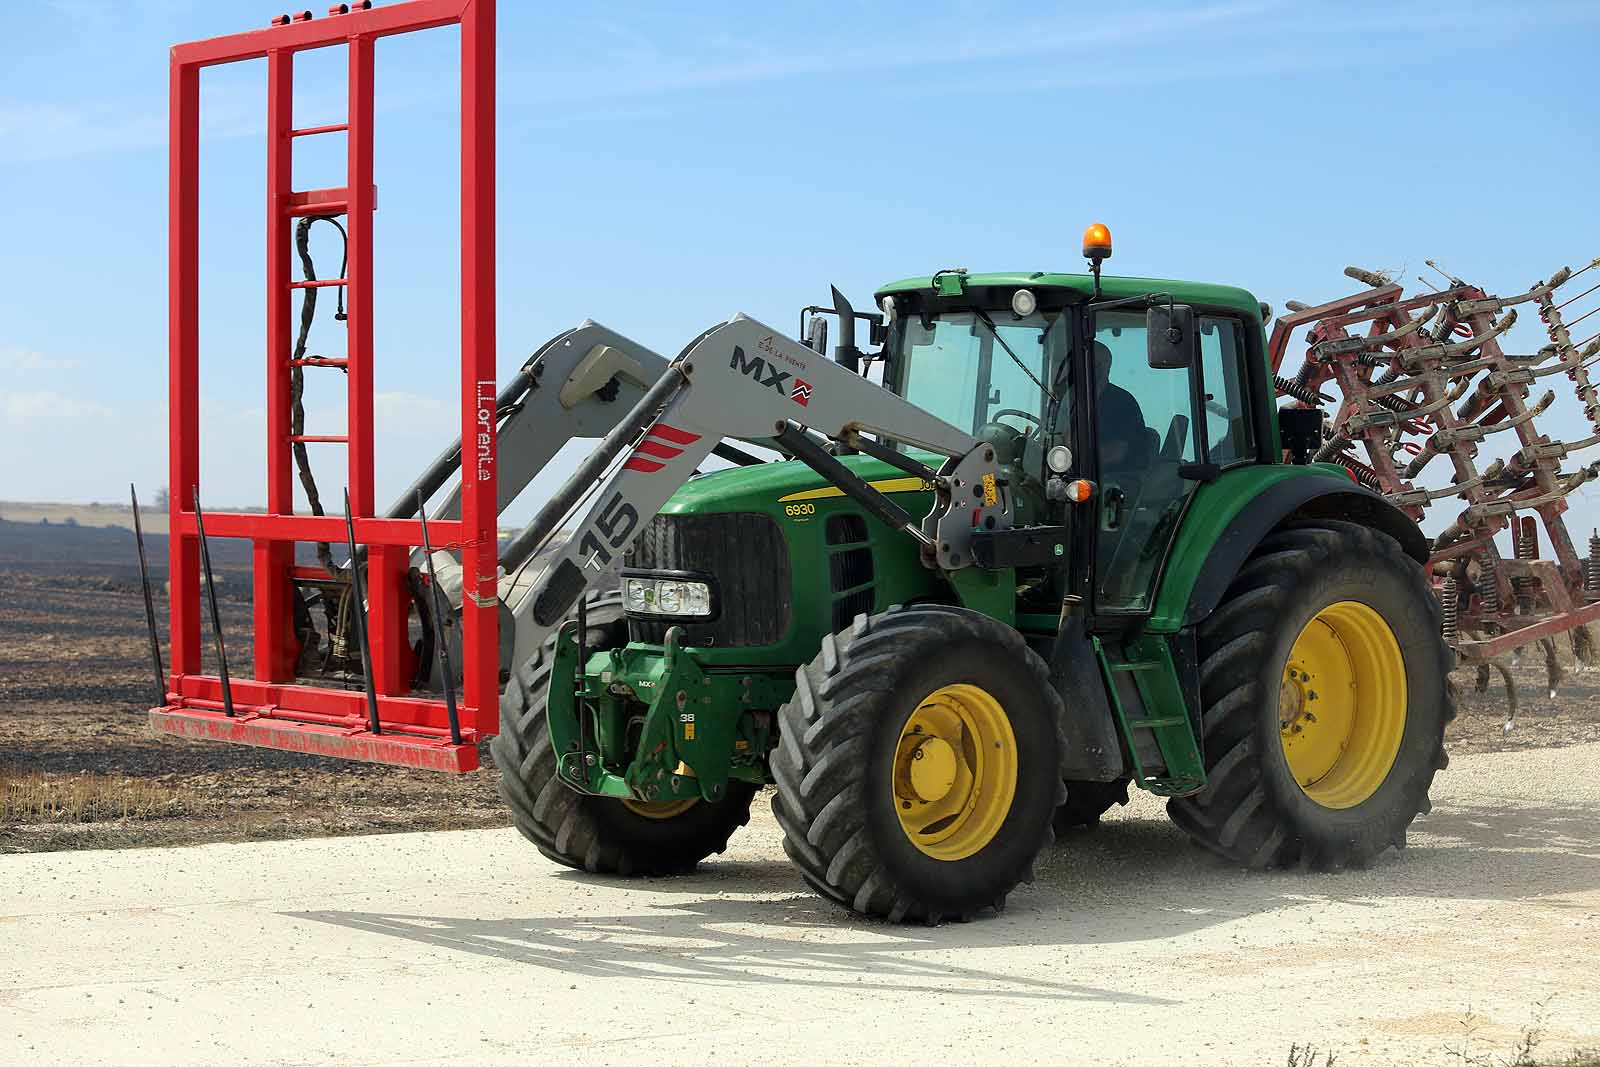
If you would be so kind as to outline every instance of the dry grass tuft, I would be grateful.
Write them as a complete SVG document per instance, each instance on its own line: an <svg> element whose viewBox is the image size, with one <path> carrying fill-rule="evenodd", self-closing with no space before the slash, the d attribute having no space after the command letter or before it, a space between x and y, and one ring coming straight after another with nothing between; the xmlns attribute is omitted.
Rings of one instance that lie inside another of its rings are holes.
<svg viewBox="0 0 1600 1067"><path fill-rule="evenodd" d="M185 814L188 807L184 794L170 786L149 779L112 777L96 773L72 775L49 775L39 772L0 768L0 823L91 822L125 819L153 819Z"/></svg>

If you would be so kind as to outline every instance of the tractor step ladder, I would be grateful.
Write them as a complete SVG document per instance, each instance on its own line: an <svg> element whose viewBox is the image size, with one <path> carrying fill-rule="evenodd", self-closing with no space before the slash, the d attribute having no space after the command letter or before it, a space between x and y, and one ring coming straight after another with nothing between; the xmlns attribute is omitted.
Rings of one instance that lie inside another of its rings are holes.
<svg viewBox="0 0 1600 1067"><path fill-rule="evenodd" d="M1183 796L1199 791L1207 783L1203 760L1182 687L1177 683L1171 653L1163 637L1148 634L1129 643L1125 651L1133 656L1123 661L1112 661L1099 637L1094 639L1094 648L1110 698L1110 703L1139 786L1159 796ZM1141 739L1154 741L1164 767L1159 773L1151 769L1141 754ZM1123 701L1123 676L1133 682L1137 714ZM1148 715L1149 708L1163 711Z"/></svg>
<svg viewBox="0 0 1600 1067"><path fill-rule="evenodd" d="M150 711L151 726L164 733L423 768L465 772L478 766L477 744L498 727L494 226L494 0L413 0L375 8L370 2L335 4L324 19L307 12L275 18L269 28L178 45L171 52L169 315L172 665L164 705ZM435 548L459 551L463 564L461 744L453 743L443 702L408 693L416 666L407 633L412 600L407 582L412 551L423 542L418 520L377 517L374 495L373 369L374 45L381 37L459 24L461 45L461 439L477 441L463 472L460 519L430 522ZM205 515L207 535L248 539L252 542L254 678L232 678L233 715L224 709L220 677L203 673L195 489L199 482L198 179L200 73L205 67L264 59L267 67L266 343L267 495L264 513ZM297 681L296 584L328 583L328 574L295 567L296 543L346 542L344 517L294 514L292 448L296 444L343 445L356 541L367 558L369 640L378 714L374 729L362 689ZM336 46L348 49L348 108L345 122L296 129L292 121L295 53ZM335 367L347 375L347 428L343 434L290 435L291 367ZM347 293L346 357L292 360L293 293L338 287ZM294 219L338 215L346 222L348 259L344 277L307 281L290 277ZM348 180L339 188L297 191L292 188L292 149L299 137L346 136Z"/></svg>

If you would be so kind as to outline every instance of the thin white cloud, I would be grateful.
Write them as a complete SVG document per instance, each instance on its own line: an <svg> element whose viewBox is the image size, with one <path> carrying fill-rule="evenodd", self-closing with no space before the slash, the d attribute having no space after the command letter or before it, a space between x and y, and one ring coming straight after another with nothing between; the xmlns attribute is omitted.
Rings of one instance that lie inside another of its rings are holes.
<svg viewBox="0 0 1600 1067"><path fill-rule="evenodd" d="M0 370L21 373L77 369L81 363L74 359L54 359L34 350L14 345L8 346L0 345Z"/></svg>
<svg viewBox="0 0 1600 1067"><path fill-rule="evenodd" d="M1232 2L1173 9L1154 9L1109 16L1099 11L1091 21L1077 11L1064 15L1005 23L1003 33L973 32L970 18L954 23L942 19L918 33L877 38L857 47L796 50L792 41L764 42L728 37L702 42L702 51L747 57L719 64L710 56L695 57L643 43L631 34L610 51L612 71L635 70L634 75L605 79L575 78L560 70L539 69L544 86L532 98L547 101L627 96L856 71L917 70L1048 55L1067 63L1092 63L1091 48L1148 40L1154 44L1171 44L1175 32L1250 21L1279 5L1273 0L1236 0Z"/></svg>
<svg viewBox="0 0 1600 1067"><path fill-rule="evenodd" d="M1164 85L1233 78L1248 78L1306 70L1303 61L1295 56L1267 56L1259 59L1227 62L1124 66L1081 72L1071 71L1028 78L977 79L943 84L937 87L918 85L901 91L904 96L922 96L937 92L957 92L963 94L1041 92ZM1355 65L1360 57L1348 57L1326 61L1317 68L1320 73Z"/></svg>
<svg viewBox="0 0 1600 1067"><path fill-rule="evenodd" d="M110 103L73 105L10 100L0 102L0 156L16 162L34 162L91 152L122 151L148 149L165 143L165 122L153 115L130 115Z"/></svg>
<svg viewBox="0 0 1600 1067"><path fill-rule="evenodd" d="M102 405L48 390L28 392L0 390L0 416L18 419L73 419L110 416L110 410Z"/></svg>

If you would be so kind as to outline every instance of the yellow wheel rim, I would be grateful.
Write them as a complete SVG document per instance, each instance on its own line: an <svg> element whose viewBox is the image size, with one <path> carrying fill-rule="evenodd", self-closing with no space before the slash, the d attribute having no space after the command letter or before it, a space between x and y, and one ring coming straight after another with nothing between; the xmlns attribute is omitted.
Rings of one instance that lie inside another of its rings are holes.
<svg viewBox="0 0 1600 1067"><path fill-rule="evenodd" d="M630 811L645 818L656 820L666 820L680 815L696 805L700 798L692 797L673 801L648 802L629 799L621 800L622 805Z"/></svg>
<svg viewBox="0 0 1600 1067"><path fill-rule="evenodd" d="M1321 806L1337 809L1351 808L1369 799L1385 781L1397 757L1406 723L1407 693L1403 656L1392 630L1376 610L1359 602L1341 601L1322 609L1299 633L1290 651L1279 689L1279 715L1282 746L1289 769L1305 794Z"/></svg>
<svg viewBox="0 0 1600 1067"><path fill-rule="evenodd" d="M1018 771L1016 743L1011 725L1000 703L983 688L966 683L941 687L924 699L903 724L894 752L891 798L902 828L913 845L929 857L953 862L975 854L995 839L1010 810L1015 793Z"/></svg>

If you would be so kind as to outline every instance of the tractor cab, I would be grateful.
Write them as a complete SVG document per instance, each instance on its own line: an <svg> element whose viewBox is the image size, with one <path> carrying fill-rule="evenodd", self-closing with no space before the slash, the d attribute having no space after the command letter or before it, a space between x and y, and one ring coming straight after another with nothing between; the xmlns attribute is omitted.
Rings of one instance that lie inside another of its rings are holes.
<svg viewBox="0 0 1600 1067"><path fill-rule="evenodd" d="M1271 462L1275 458L1260 304L1247 292L1226 287L1148 279L1038 273L977 274L956 270L893 283L876 294L886 324L884 383L918 406L994 445L1012 476L1012 488L1043 521L1076 525L1072 566L1080 593L1108 620L1148 615L1161 566L1195 490L1240 465Z"/></svg>

